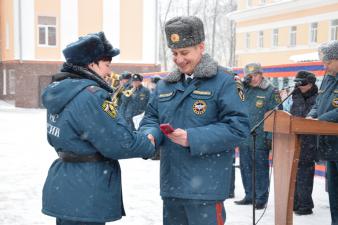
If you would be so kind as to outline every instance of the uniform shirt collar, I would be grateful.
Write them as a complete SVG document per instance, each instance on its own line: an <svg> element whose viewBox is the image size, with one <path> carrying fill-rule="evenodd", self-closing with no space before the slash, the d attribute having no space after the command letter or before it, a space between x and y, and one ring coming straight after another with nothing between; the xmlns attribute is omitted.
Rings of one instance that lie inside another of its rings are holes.
<svg viewBox="0 0 338 225"><path fill-rule="evenodd" d="M185 79L186 81L188 77L189 78L194 79L194 74L189 75L185 74L184 73L185 77Z"/></svg>

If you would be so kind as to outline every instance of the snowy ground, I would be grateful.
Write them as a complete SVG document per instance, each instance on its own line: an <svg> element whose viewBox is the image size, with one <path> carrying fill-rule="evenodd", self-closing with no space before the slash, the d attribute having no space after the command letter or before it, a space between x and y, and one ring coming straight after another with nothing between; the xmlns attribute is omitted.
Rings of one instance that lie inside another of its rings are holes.
<svg viewBox="0 0 338 225"><path fill-rule="evenodd" d="M43 215L40 211L41 207L41 190L49 165L57 156L49 146L46 140L45 127L45 117L46 111L41 109L25 109L15 108L10 104L0 101L0 225L44 225L55 224L54 218ZM124 202L127 215L122 220L107 224L122 225L162 225L162 204L159 194L159 161L133 159L131 160L122 160L121 162ZM300 216L294 215L294 225L323 225L330 224L330 218L327 193L325 191L325 182L323 178L316 176L313 196L315 204L314 215ZM237 206L232 202L243 197L243 191L239 171L236 171L236 198L227 200L225 204L227 215L226 225L252 225L252 208L248 206ZM273 195L271 195L266 213L259 224L264 225L274 225L274 210ZM260 217L262 211L257 211L256 218Z"/></svg>

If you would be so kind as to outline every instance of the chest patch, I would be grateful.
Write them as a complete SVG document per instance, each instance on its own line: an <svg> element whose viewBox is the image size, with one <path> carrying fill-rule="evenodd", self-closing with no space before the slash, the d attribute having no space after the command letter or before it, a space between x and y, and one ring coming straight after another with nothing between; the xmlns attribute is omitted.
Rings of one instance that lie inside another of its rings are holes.
<svg viewBox="0 0 338 225"><path fill-rule="evenodd" d="M334 98L332 101L332 103L333 107L338 108L338 98Z"/></svg>
<svg viewBox="0 0 338 225"><path fill-rule="evenodd" d="M107 101L104 101L101 107L102 107L103 111L105 111L108 115L114 119L114 117L115 119L117 115L117 111L112 102L105 100Z"/></svg>
<svg viewBox="0 0 338 225"><path fill-rule="evenodd" d="M257 98L256 104L256 108L262 108L264 105L264 99L259 98L258 100Z"/></svg>
<svg viewBox="0 0 338 225"><path fill-rule="evenodd" d="M198 100L194 102L193 107L192 107L195 114L200 115L204 114L206 112L207 106L206 102L202 100Z"/></svg>

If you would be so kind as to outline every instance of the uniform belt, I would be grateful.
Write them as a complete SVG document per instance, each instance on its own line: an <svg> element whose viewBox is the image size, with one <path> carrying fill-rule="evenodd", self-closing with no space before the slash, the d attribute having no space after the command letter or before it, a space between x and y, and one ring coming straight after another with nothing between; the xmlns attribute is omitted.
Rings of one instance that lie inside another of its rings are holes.
<svg viewBox="0 0 338 225"><path fill-rule="evenodd" d="M108 161L109 159L103 156L99 153L97 153L89 155L79 155L69 152L59 151L58 154L59 158L63 160L65 162L79 163L86 162L97 162Z"/></svg>

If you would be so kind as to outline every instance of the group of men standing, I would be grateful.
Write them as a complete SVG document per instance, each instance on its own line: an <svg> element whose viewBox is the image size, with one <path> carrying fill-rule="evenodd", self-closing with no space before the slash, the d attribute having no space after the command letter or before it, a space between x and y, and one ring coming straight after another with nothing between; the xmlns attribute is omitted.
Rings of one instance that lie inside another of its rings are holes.
<svg viewBox="0 0 338 225"><path fill-rule="evenodd" d="M66 61L60 74L55 75L53 81L43 93L43 102L47 109L47 121L50 126L60 131L56 134L48 131L48 140L60 157L51 165L43 192L43 213L56 217L56 225L102 225L109 221L120 219L125 214L122 201L121 176L118 160L135 157L150 158L156 153L155 149L160 149L160 194L163 200L163 225L220 225L225 223L226 217L224 202L229 196L234 150L239 145L242 178L246 196L236 204L249 204L254 201L258 210L266 207L268 196L268 174L269 166L268 157L271 146L271 134L265 133L261 125L257 128L256 169L257 182L256 199L252 199L252 141L250 137L250 131L261 119L265 113L278 105L281 100L278 92L263 75L263 71L260 65L256 63L249 64L244 68L245 78L244 84L205 53L205 38L203 22L196 16L187 17L176 17L166 22L165 31L168 46L171 50L175 68L169 75L159 82L152 94L141 85L142 77L137 74L130 74L131 83L125 82L127 93L122 96L119 108L110 102L110 98L114 91L104 81L104 77L110 75L110 64L113 57L119 54L119 50L112 47L102 32L88 35L69 45L63 51ZM311 117L333 122L337 122L338 93L337 89L338 57L331 49L335 44L329 43L322 49L323 61L331 75L326 75L314 108L309 112ZM333 224L337 224L338 196L336 192L338 172L336 161L331 161L328 165L330 202ZM324 140L334 157L338 147L337 137L326 137ZM137 132L131 117L142 113L140 105L146 105L145 113Z"/></svg>
<svg viewBox="0 0 338 225"><path fill-rule="evenodd" d="M319 54L326 70L326 72L320 88L316 85L316 75L308 71L300 71L295 74L295 87L291 94L292 102L289 112L294 116L337 123L338 118L338 40L322 44L319 48ZM338 225L338 193L337 189L338 181L338 168L337 164L338 156L338 140L337 136L329 136L301 135L301 150L299 159L293 209L296 214L301 215L305 215L312 214L314 206L312 196L315 168L315 162L319 160L325 160L327 167L327 180L331 213L332 225ZM243 205L252 204L253 200L252 185L252 181L253 171L252 167L253 157L252 153L255 149L255 169L256 178L255 197L256 209L261 209L265 207L267 201L269 186L269 170L268 157L271 146L271 134L264 132L262 127L257 127L256 134L256 148L254 149L251 137L247 137L246 141L242 142L239 146L240 152L240 166L245 195L243 199L235 202L236 204ZM282 110L281 101L277 89L272 87L266 79L262 76L263 72L260 65L256 63L250 63L244 67L244 88L249 110L250 128L253 128L263 119L266 112L278 106Z"/></svg>

